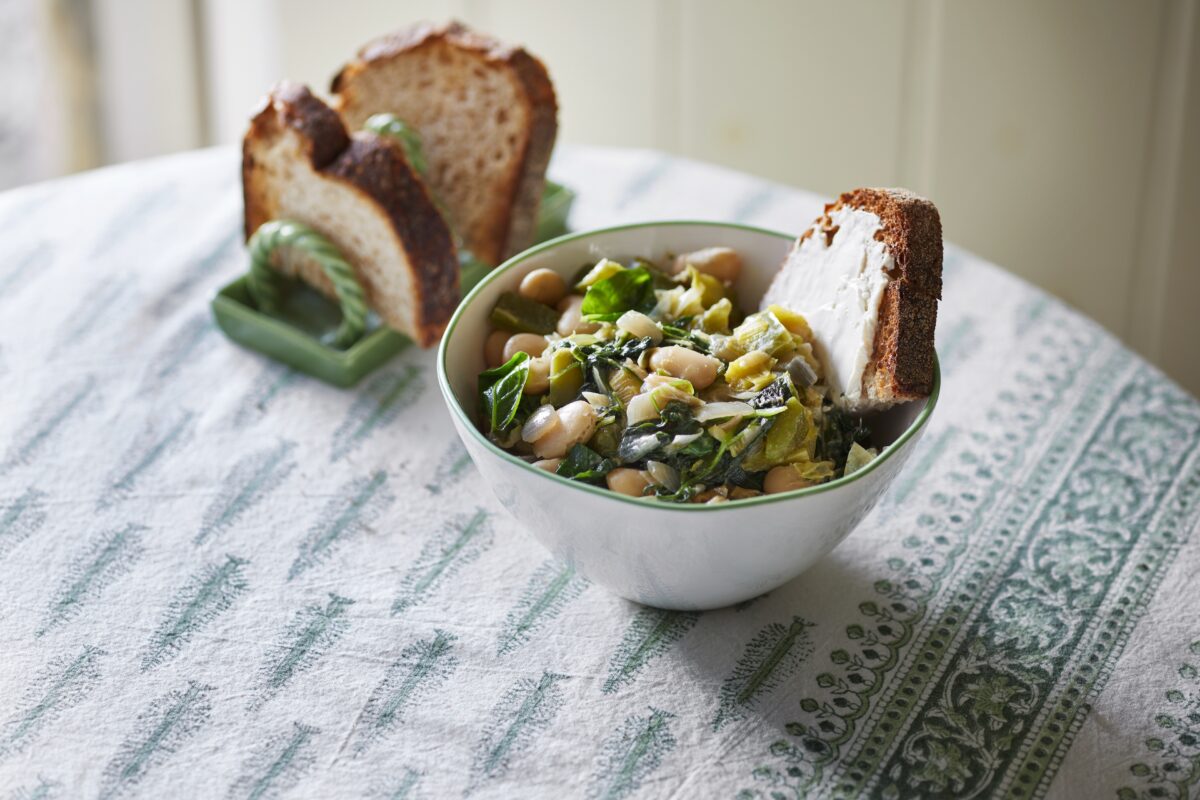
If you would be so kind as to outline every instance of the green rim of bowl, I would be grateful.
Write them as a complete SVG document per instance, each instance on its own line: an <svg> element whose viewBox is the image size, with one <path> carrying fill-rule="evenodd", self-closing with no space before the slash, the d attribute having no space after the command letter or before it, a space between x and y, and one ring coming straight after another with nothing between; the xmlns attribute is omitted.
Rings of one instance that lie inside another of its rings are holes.
<svg viewBox="0 0 1200 800"><path fill-rule="evenodd" d="M503 459L518 467L578 490L601 496L613 501L681 513L712 513L733 511L753 506L792 500L840 488L861 479L885 462L906 442L925 426L937 403L941 386L940 365L935 355L933 388L919 415L902 434L869 464L850 475L808 488L717 504L679 504L631 497L603 488L572 480L538 468L497 446L481 433L475 423L462 407L449 384L446 366L448 345L459 322L478 295L488 286L531 257L565 243L598 235L648 227L693 226L699 225L754 232L792 241L796 237L776 231L737 223L697 220L674 220L635 223L571 233L539 244L512 257L496 268L474 287L458 306L443 335L437 357L437 375L440 388L452 413L458 417L472 436Z"/></svg>

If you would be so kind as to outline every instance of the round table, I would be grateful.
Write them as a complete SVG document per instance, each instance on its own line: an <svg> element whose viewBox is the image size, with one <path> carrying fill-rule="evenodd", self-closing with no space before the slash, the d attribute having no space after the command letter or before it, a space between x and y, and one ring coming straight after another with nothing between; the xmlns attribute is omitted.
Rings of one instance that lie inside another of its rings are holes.
<svg viewBox="0 0 1200 800"><path fill-rule="evenodd" d="M331 388L229 343L216 329L207 303L217 288L245 270L237 151L214 149L85 174L0 195L0 699L0 784L6 797L902 797L1186 797L1200 778L1200 557L1194 537L1200 508L1200 405L1090 321L996 267L948 245L938 338L945 388L926 437L890 493L844 544L811 571L781 589L732 609L700 614L645 609L610 596L540 550L487 492L456 439L436 387L431 353L411 348L350 391ZM578 191L574 229L652 218L724 219L798 232L819 213L821 198L722 169L646 151L560 148L550 174Z"/></svg>

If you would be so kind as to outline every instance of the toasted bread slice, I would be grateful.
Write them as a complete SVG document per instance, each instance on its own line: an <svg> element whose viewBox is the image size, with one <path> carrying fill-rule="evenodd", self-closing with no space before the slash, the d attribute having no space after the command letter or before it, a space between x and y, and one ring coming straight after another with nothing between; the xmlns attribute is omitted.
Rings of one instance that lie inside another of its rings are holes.
<svg viewBox="0 0 1200 800"><path fill-rule="evenodd" d="M431 189L446 207L450 224L475 256L493 266L532 243L545 174L557 130L555 93L543 63L522 49L508 46L455 23L439 27L423 23L369 43L333 79L334 103L351 129L358 129L375 113L394 113L419 131L429 168L427 176Z"/></svg>
<svg viewBox="0 0 1200 800"><path fill-rule="evenodd" d="M882 409L901 402L928 397L934 380L934 333L941 286L943 248L940 218L934 203L905 189L862 188L842 194L797 240L764 297L762 307L777 303L803 314L813 330L815 348L825 370L825 378L840 406L855 412Z"/></svg>
<svg viewBox="0 0 1200 800"><path fill-rule="evenodd" d="M246 239L262 224L273 219L290 219L305 223L332 240L355 269L369 304L386 324L426 347L438 340L459 300L459 267L451 233L423 183L404 158L400 146L370 133L348 134L338 114L302 86L284 82L274 88L252 120L243 142L243 181ZM333 285L315 262L298 253L285 252L276 257L280 270L298 277L333 298Z"/></svg>

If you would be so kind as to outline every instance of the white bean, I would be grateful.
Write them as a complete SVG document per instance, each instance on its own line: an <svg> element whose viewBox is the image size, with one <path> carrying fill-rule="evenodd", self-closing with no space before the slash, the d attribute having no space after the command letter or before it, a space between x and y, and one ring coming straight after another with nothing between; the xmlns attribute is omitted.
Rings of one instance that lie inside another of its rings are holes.
<svg viewBox="0 0 1200 800"><path fill-rule="evenodd" d="M662 341L664 334L662 329L648 316L635 310L628 310L617 319L616 324L618 329L625 331L638 338L650 337L655 344Z"/></svg>
<svg viewBox="0 0 1200 800"><path fill-rule="evenodd" d="M522 428L521 437L524 441L532 443L537 441L549 434L561 426L561 422L556 411L552 405L546 404L537 408L530 416Z"/></svg>
<svg viewBox="0 0 1200 800"><path fill-rule="evenodd" d="M572 294L564 298L557 306L561 315L557 327L557 331L560 336L567 337L574 333L593 333L600 329L599 323L582 321L582 309L583 295Z"/></svg>
<svg viewBox="0 0 1200 800"><path fill-rule="evenodd" d="M518 352L524 352L534 358L542 355L548 345L545 337L531 333L518 333L510 336L504 345L503 356L505 362L510 359Z"/></svg>
<svg viewBox="0 0 1200 800"><path fill-rule="evenodd" d="M579 400L568 404L557 410L560 426L534 443L534 451L537 456L544 459L564 456L574 444L586 442L590 438L596 427L597 416L594 408L586 400Z"/></svg>
<svg viewBox="0 0 1200 800"><path fill-rule="evenodd" d="M714 383L721 362L717 359L680 346L670 346L655 349L649 359L649 366L655 370L662 370L672 375L689 381L697 392Z"/></svg>
<svg viewBox="0 0 1200 800"><path fill-rule="evenodd" d="M643 496L645 489L652 483L649 475L644 471L622 467L612 470L606 477L606 482L609 489L617 493L635 497Z"/></svg>
<svg viewBox="0 0 1200 800"><path fill-rule="evenodd" d="M534 467L550 472L556 472L563 459L559 458L554 458L550 459L543 459L533 462Z"/></svg>
<svg viewBox="0 0 1200 800"><path fill-rule="evenodd" d="M492 332L485 341L484 352L485 363L488 368L492 368L505 363L504 352L505 346L511 335L508 331L497 330Z"/></svg>
<svg viewBox="0 0 1200 800"><path fill-rule="evenodd" d="M814 485L813 482L801 477L796 468L791 465L781 465L771 469L764 478L764 490L766 494L775 494L805 488Z"/></svg>
<svg viewBox="0 0 1200 800"><path fill-rule="evenodd" d="M540 357L529 360L529 371L523 393L529 395L541 395L549 389L550 360Z"/></svg>
<svg viewBox="0 0 1200 800"><path fill-rule="evenodd" d="M551 270L542 268L533 270L524 277L519 286L518 293L522 296L547 305L553 306L563 299L567 292L567 287L561 276Z"/></svg>

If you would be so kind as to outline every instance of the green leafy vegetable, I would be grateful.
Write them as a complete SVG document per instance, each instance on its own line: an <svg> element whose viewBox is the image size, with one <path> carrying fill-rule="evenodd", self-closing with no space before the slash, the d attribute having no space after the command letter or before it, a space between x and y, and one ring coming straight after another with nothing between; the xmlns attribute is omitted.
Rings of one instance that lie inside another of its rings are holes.
<svg viewBox="0 0 1200 800"><path fill-rule="evenodd" d="M673 440L675 436L695 434L701 432L701 425L692 415L688 406L681 402L670 402L661 411L658 419L644 421L626 428L618 448L618 456L622 463L631 463L641 461L655 454ZM667 460L665 456L655 460Z"/></svg>
<svg viewBox="0 0 1200 800"><path fill-rule="evenodd" d="M481 401L483 415L490 434L495 435L509 430L517 419L529 370L529 355L523 352L517 352L507 363L480 373L478 380L478 389Z"/></svg>
<svg viewBox="0 0 1200 800"><path fill-rule="evenodd" d="M753 408L758 409L768 408L786 405L790 399L798 396L789 374L785 372L751 399L749 403Z"/></svg>
<svg viewBox="0 0 1200 800"><path fill-rule="evenodd" d="M764 311L750 315L733 330L732 343L740 353L748 353L759 350L776 357L791 351L794 345L793 337L772 311Z"/></svg>
<svg viewBox="0 0 1200 800"><path fill-rule="evenodd" d="M599 484L604 483L604 478L616 465L611 459L603 457L584 444L575 444L560 464L556 471L558 475L572 479L590 483Z"/></svg>
<svg viewBox="0 0 1200 800"><path fill-rule="evenodd" d="M561 348L553 351L550 357L549 392L550 403L556 407L560 407L572 401L578 397L584 383L584 376L583 365L574 355L570 349Z"/></svg>
<svg viewBox="0 0 1200 800"><path fill-rule="evenodd" d="M499 298L491 313L491 322L495 327L515 332L527 332L545 335L555 330L559 319L559 314L555 309L512 292L505 292Z"/></svg>
<svg viewBox="0 0 1200 800"><path fill-rule="evenodd" d="M640 267L633 269L624 269L606 278L597 281L588 287L582 305L581 311L585 319L592 321L615 322L625 311L634 310L644 313L653 309L656 304L652 275L647 269Z"/></svg>
<svg viewBox="0 0 1200 800"><path fill-rule="evenodd" d="M865 443L869 437L869 431L864 422L842 410L835 407L824 411L818 434L816 449L824 458L832 461L839 472L844 469L849 451L855 443Z"/></svg>
<svg viewBox="0 0 1200 800"><path fill-rule="evenodd" d="M844 471L844 475L849 475L864 467L872 461L878 454L872 449L866 449L855 441L851 446L847 455Z"/></svg>

